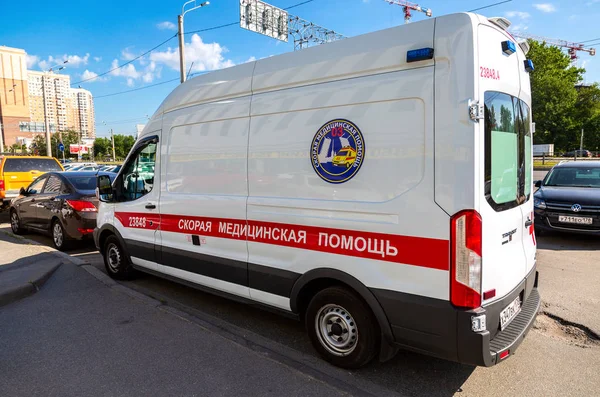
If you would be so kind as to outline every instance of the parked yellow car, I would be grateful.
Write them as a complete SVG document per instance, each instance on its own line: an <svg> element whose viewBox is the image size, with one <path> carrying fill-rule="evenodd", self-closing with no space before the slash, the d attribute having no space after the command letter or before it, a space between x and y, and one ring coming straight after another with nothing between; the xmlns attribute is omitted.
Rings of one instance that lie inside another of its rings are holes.
<svg viewBox="0 0 600 397"><path fill-rule="evenodd" d="M30 156L0 156L0 209L4 208L9 206L12 199L18 196L21 188L27 188L34 179L47 172L54 171L64 171L62 166L54 157Z"/></svg>

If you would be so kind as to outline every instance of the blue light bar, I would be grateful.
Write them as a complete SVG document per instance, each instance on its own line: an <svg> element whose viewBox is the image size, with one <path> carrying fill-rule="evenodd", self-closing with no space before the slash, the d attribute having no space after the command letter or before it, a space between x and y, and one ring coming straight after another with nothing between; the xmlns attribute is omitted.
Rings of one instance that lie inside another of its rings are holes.
<svg viewBox="0 0 600 397"><path fill-rule="evenodd" d="M503 53L507 55L511 55L516 52L516 48L515 43L514 43L511 41L505 41L503 42L502 43L502 49Z"/></svg>
<svg viewBox="0 0 600 397"><path fill-rule="evenodd" d="M420 61L429 59L433 59L434 55L434 49L432 48L423 48L421 49L411 50L407 52L407 63Z"/></svg>
<svg viewBox="0 0 600 397"><path fill-rule="evenodd" d="M530 72L534 71L534 65L532 61L533 60L526 59L528 60L524 60L525 71Z"/></svg>

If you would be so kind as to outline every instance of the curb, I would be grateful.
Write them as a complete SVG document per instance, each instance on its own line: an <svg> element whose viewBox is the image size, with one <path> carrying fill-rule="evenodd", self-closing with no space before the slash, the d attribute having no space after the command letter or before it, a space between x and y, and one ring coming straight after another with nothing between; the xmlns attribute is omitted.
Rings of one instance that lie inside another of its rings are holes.
<svg viewBox="0 0 600 397"><path fill-rule="evenodd" d="M62 264L61 262L42 274L34 280L30 280L25 284L17 285L1 292L0 293L0 307L4 306L27 297L39 291L42 287L54 273Z"/></svg>
<svg viewBox="0 0 600 397"><path fill-rule="evenodd" d="M65 253L57 251L40 243L1 229L0 232L10 237L27 243L27 244L39 246L44 251L57 258L57 264L53 266L33 280L28 280L27 284L12 286L0 292L0 307L4 306L32 295L39 291L61 265L65 262L69 262L77 266L81 266L87 263L82 260L72 257ZM32 266L32 264L27 264L21 267ZM4 271L12 271L16 268L12 268Z"/></svg>

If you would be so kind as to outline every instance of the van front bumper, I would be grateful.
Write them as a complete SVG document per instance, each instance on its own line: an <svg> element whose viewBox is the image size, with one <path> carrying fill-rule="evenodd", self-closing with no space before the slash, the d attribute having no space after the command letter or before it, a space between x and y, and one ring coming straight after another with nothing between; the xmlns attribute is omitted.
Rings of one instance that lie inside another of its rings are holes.
<svg viewBox="0 0 600 397"><path fill-rule="evenodd" d="M535 266L527 277L505 297L475 310L465 310L454 307L447 301L386 290L370 289L381 305L390 323L395 344L401 348L469 365L484 366L492 366L512 355L534 323L540 306L540 296L537 289L538 281L538 273ZM500 332L500 313L519 296L521 297L521 312ZM472 328L472 317L486 314L486 331L474 332Z"/></svg>

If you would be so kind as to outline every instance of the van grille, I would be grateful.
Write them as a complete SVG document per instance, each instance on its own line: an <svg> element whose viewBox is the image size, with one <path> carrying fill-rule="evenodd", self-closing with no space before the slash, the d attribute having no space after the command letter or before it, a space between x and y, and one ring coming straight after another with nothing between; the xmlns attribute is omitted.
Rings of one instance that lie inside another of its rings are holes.
<svg viewBox="0 0 600 397"><path fill-rule="evenodd" d="M552 210L558 211L563 213L572 215L575 214L570 208L576 203L568 203L550 202L546 202L547 209ZM600 206L582 205L582 209L576 214L595 213L600 213Z"/></svg>

